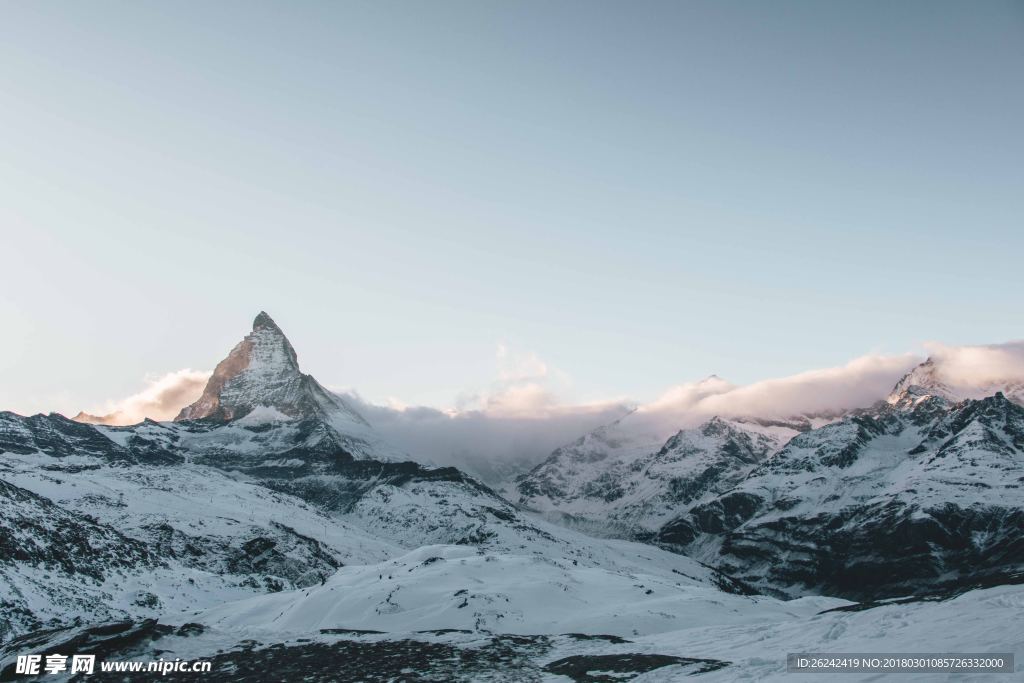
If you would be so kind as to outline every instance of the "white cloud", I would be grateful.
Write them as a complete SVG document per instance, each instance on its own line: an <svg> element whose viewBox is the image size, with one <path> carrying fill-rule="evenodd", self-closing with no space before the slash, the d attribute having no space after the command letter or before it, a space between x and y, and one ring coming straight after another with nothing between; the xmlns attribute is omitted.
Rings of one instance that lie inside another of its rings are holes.
<svg viewBox="0 0 1024 683"><path fill-rule="evenodd" d="M401 449L439 464L457 466L490 481L500 480L510 472L532 466L556 448L624 415L632 408L619 400L580 405L567 402L565 396L571 392L571 381L567 375L531 352L519 352L500 342L495 353L495 378L486 389L462 394L456 398L454 410L443 410L421 406L407 406L391 399L388 406L373 405L350 393L359 410L384 437Z"/></svg>
<svg viewBox="0 0 1024 683"><path fill-rule="evenodd" d="M148 386L138 393L118 401L108 401L103 408L76 416L80 421L114 425L124 425L135 424L147 418L159 421L172 420L182 408L199 398L212 372L183 369L148 380Z"/></svg>
<svg viewBox="0 0 1024 683"><path fill-rule="evenodd" d="M631 408L624 400L574 406L561 401L547 383L554 371L534 355L517 356L499 347L499 378L488 393L474 395L470 406L448 412L426 407L378 407L353 396L360 410L383 435L399 447L442 464L459 466L486 478L498 479L510 468L534 465L550 452L597 427L623 417ZM865 355L839 367L819 369L738 387L713 375L699 382L675 385L654 401L640 407L630 421L632 428L658 435L693 426L713 416L785 418L807 415L826 415L868 406L884 398L902 376L921 360L913 354L894 356Z"/></svg>
<svg viewBox="0 0 1024 683"><path fill-rule="evenodd" d="M504 343L499 343L495 351L496 377L486 390L460 394L455 401L455 412L480 411L495 416L525 418L541 418L549 416L565 405L562 396L571 386L568 376L563 372L551 367L533 352L515 352Z"/></svg>
<svg viewBox="0 0 1024 683"><path fill-rule="evenodd" d="M549 366L534 353L516 353L510 350L504 342L497 344L496 358L498 370L498 380L505 382L532 381L547 378L549 374Z"/></svg>
<svg viewBox="0 0 1024 683"><path fill-rule="evenodd" d="M692 412L699 403L710 396L729 393L736 390L736 386L720 378L716 374L697 382L693 382L677 385L670 388L654 401L641 407L639 411L643 413L653 413Z"/></svg>
<svg viewBox="0 0 1024 683"><path fill-rule="evenodd" d="M855 359L842 366L813 370L785 377L765 380L702 398L694 407L700 413L736 416L787 417L802 415L829 415L856 408L866 407L885 398L898 380L922 360L913 354L894 356L869 355Z"/></svg>
<svg viewBox="0 0 1024 683"><path fill-rule="evenodd" d="M678 430L695 426L713 416L781 419L805 416L831 416L851 409L867 407L885 398L899 379L920 361L918 357L908 354L896 356L869 355L855 359L842 366L808 371L789 376L764 380L741 386L734 385L714 375L699 382L685 383L672 387L655 400L640 407L630 419L631 428L654 437L667 436Z"/></svg>
<svg viewBox="0 0 1024 683"><path fill-rule="evenodd" d="M1024 382L1024 341L1015 341L1003 344L968 346L949 346L935 342L928 343L926 346L939 374L939 379L953 386L967 389L983 387L1002 382Z"/></svg>
<svg viewBox="0 0 1024 683"><path fill-rule="evenodd" d="M350 393L348 397L381 435L402 450L430 460L439 465L452 465L466 470L488 481L498 481L537 463L556 448L626 414L630 408L619 402L584 405L554 405L544 398L533 400L528 389L520 388L487 401L490 408L446 411L422 406L408 406L400 409L372 404ZM520 400L513 411L510 403Z"/></svg>

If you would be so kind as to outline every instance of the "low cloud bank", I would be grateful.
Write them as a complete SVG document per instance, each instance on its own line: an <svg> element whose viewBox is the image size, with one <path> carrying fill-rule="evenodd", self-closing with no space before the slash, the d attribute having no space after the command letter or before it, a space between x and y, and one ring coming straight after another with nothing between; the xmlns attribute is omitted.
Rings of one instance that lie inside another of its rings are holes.
<svg viewBox="0 0 1024 683"><path fill-rule="evenodd" d="M934 342L926 345L930 357L934 362L938 378L949 385L966 389L978 389L1001 383L1024 382L1024 341L1016 341L1003 344L968 346L949 346Z"/></svg>
<svg viewBox="0 0 1024 683"><path fill-rule="evenodd" d="M696 402L693 408L696 412L707 415L750 416L769 418L783 418L802 415L815 416L832 415L856 408L866 407L886 397L898 380L920 362L920 358L912 354L895 356L864 356L837 367L813 370L786 377L765 380L705 397Z"/></svg>
<svg viewBox="0 0 1024 683"><path fill-rule="evenodd" d="M347 397L383 437L404 451L430 460L438 465L450 465L466 470L488 482L499 482L536 464L555 449L600 426L626 415L632 408L619 402L580 406L553 406L545 399L541 411L531 416L521 411L521 404L515 413L506 413L504 405L496 411L482 410L444 411L428 407L393 408L369 403L350 393Z"/></svg>
<svg viewBox="0 0 1024 683"><path fill-rule="evenodd" d="M483 390L462 394L449 411L425 406L380 405L364 400L356 392L347 392L349 398L383 436L403 450L442 465L455 465L494 482L539 463L553 450L597 427L615 421L633 410L635 405L622 399L576 406L559 398L570 393L569 378L533 354L517 354L500 344L496 355L497 377ZM900 379L922 361L913 354L864 356L838 366L737 386L713 375L701 381L676 385L652 402L640 406L629 419L632 424L660 432L693 426L712 416L782 419L803 416L832 416L851 409L867 407L886 397ZM939 344L927 345L936 375L949 385L979 388L979 393L997 383L1024 382L1024 341L997 345L952 347ZM81 415L78 419L106 424L133 424L145 418L169 420L200 395L210 373L186 369L154 379L144 390L121 401L110 402L100 416Z"/></svg>
<svg viewBox="0 0 1024 683"><path fill-rule="evenodd" d="M118 401L108 401L103 408L92 413L81 412L73 419L96 424L117 425L128 425L140 422L147 418L158 421L172 420L183 407L197 400L202 393L211 372L182 369L149 380L147 387L138 393Z"/></svg>
<svg viewBox="0 0 1024 683"><path fill-rule="evenodd" d="M529 362L514 362L520 372L501 372L490 392L471 396L472 409L444 411L426 407L381 406L370 404L354 394L349 397L377 429L395 445L444 465L455 465L494 482L538 463L553 450L596 428L620 419L633 409L627 401L613 401L583 406L561 404L551 386L552 369L533 356ZM714 415L778 419L806 416L831 416L850 409L865 407L885 398L898 380L921 360L910 354L895 356L865 356L838 367L815 370L738 387L716 376L673 387L653 402L641 406L629 418L630 428L659 437L700 423ZM509 361L508 351L499 347L499 361Z"/></svg>

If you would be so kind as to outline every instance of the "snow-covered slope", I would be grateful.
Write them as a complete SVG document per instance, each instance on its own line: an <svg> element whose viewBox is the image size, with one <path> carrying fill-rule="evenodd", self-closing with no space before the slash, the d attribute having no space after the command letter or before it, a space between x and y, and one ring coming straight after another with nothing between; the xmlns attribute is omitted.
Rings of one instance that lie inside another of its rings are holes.
<svg viewBox="0 0 1024 683"><path fill-rule="evenodd" d="M708 626L663 633L639 639L618 651L656 652L671 655L727 660L731 665L699 676L700 681L791 681L795 678L839 682L888 680L895 677L878 674L817 674L798 676L786 672L786 653L815 652L877 653L881 652L1014 653L1016 669L1013 674L906 674L905 680L938 681L973 681L1018 680L1024 672L1024 586L1011 585L971 591L947 600L882 604L865 610L860 606L826 611L807 618L781 619L775 622L735 626ZM667 669L635 681L681 681L693 679Z"/></svg>
<svg viewBox="0 0 1024 683"><path fill-rule="evenodd" d="M201 466L109 463L102 457L85 455L56 458L42 453L14 454L9 452L0 457L0 488L4 493L0 521L0 596L5 608L0 616L0 639L30 629L62 624L78 618L89 620L171 614L249 595L318 583L344 564L372 562L395 554L399 549L298 499L273 492L257 482Z"/></svg>
<svg viewBox="0 0 1024 683"><path fill-rule="evenodd" d="M251 568L215 571L206 570L127 530L66 508L35 493L0 479L0 642L31 630L61 626L81 620L98 621L164 614L177 619L184 613L265 591L260 572Z"/></svg>
<svg viewBox="0 0 1024 683"><path fill-rule="evenodd" d="M786 671L787 652L887 652L1014 653L1017 662L1013 675L919 674L909 678L932 681L983 681L1019 677L1024 670L1023 587L1005 586L972 591L948 600L915 600L876 605L845 605L831 598L806 598L786 603L763 597L745 603L701 600L699 587L657 585L651 596L634 585L617 585L614 575L568 583L569 595L558 595L557 581L578 579L582 573L566 566L562 572L538 564L520 565L512 557L460 556L466 549L429 548L386 565L346 568L322 587L226 604L183 624L179 621L127 623L34 634L0 648L0 675L12 673L17 654L74 651L96 652L102 660L209 659L219 680L265 680L269 671L278 680L328 682L413 680L432 681L638 681L780 681L793 679ZM570 604L592 617L586 624L639 625L625 635L560 630L573 625L573 610L561 609ZM386 623L390 621L418 626L467 623L466 629L430 628L356 632L332 623ZM880 674L808 675L815 681L878 681ZM527 605L528 624L519 621L506 631L498 613L516 617L514 609ZM478 629L472 612L482 603L492 609ZM610 589L609 598L599 605L585 587ZM407 569L403 578L379 578L388 567ZM541 634L515 633L519 625L538 626ZM504 602L503 588L513 589L520 602ZM195 679L172 673L160 678L175 682ZM358 587L370 596L359 604L360 591L341 589Z"/></svg>
<svg viewBox="0 0 1024 683"><path fill-rule="evenodd" d="M118 579L131 595L76 603L55 595L50 599L46 569L17 559L12 567L36 582L13 606L26 617L8 625L9 634L71 620L173 615L186 608L197 609L248 594L314 586L343 565L374 563L432 543L457 543L490 557L515 556L520 563L553 563L582 572L590 570L615 573L620 584L640 574L660 576L660 581L698 583L714 594L744 592L744 588L724 576L689 559L648 546L616 541L600 541L528 516L479 483L452 469L429 470L416 464L345 460L331 473L278 475L293 466L267 467L272 473L226 471L180 458L150 462L131 449L139 443L123 437L130 432L100 429L121 439L122 445L111 441L108 449L126 457L114 461L101 450L85 455L53 455L43 452L5 453L0 461L0 478L29 497L59 514L68 528L95 523L146 553L130 563L131 580ZM165 426L152 423L140 427L147 445L163 434ZM72 596L81 577L70 576L61 591ZM9 516L24 525L31 515L13 507ZM46 444L55 454L68 452L64 442ZM121 565L105 565L101 556L96 565L112 572ZM39 536L39 545L53 545L45 536ZM172 439L164 445L172 453L176 447ZM603 586L583 587L599 594ZM27 583L16 576L10 585Z"/></svg>
<svg viewBox="0 0 1024 683"><path fill-rule="evenodd" d="M373 565L342 568L324 585L222 605L196 617L204 624L249 636L300 635L325 629L348 629L393 631L463 629L525 634L553 634L579 632L634 636L703 625L751 623L797 614L809 615L824 608L846 604L841 601L782 602L771 598L726 594L715 587L706 568L686 558L674 558L652 548L636 547L636 551L649 559L645 566L596 566L545 555L493 553L468 546L425 546L395 559ZM666 563L677 565L667 571Z"/></svg>

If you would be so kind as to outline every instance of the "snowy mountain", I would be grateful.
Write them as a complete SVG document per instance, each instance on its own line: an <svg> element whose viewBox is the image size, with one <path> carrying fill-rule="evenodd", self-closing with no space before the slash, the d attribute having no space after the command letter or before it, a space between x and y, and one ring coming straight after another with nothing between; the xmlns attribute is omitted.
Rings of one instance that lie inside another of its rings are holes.
<svg viewBox="0 0 1024 683"><path fill-rule="evenodd" d="M4 487L1 546L19 550L0 553L0 592L5 608L0 614L0 638L35 628L58 626L78 618L89 620L133 617L195 609L265 591L299 587L318 582L344 564L379 560L397 551L396 547L293 497L274 492L253 479L206 466L189 464L183 456L171 457L167 450L132 449L138 443L126 438L126 446L110 441L97 428L91 438L83 438L76 424L58 416L23 418L7 413L0 416L5 451L0 458L0 486ZM37 427L35 440L24 439L17 451L11 448L11 433L28 433L25 422ZM73 430L74 440L57 438L62 427Z"/></svg>
<svg viewBox="0 0 1024 683"><path fill-rule="evenodd" d="M209 658L227 680L265 680L267 671L289 680L690 680L768 680L785 676L783 652L862 649L919 651L925 638L930 650L1024 651L1018 628L1024 575L1024 409L1007 394L969 395L931 361L901 379L888 401L840 416L783 420L717 417L672 424L642 408L565 446L515 483L511 501L457 468L435 468L390 446L351 405L299 370L296 351L270 317L261 312L247 336L218 364L201 397L172 422L146 422L126 427L86 424L55 415L0 415L0 679L11 676L16 655L67 650L124 659ZM895 596L917 596L885 604L871 601ZM957 619L956 629L939 627L942 619ZM1012 381L990 385L1016 392Z"/></svg>
<svg viewBox="0 0 1024 683"><path fill-rule="evenodd" d="M1024 409L999 394L979 400L968 400L953 404L937 396L889 407L799 435L733 489L686 511L659 531L659 539L758 586L790 594L822 593L859 599L876 598L1016 580L1024 571Z"/></svg>
<svg viewBox="0 0 1024 683"><path fill-rule="evenodd" d="M185 605L197 609L248 594L305 588L320 583L343 565L373 563L429 544L460 544L483 552L555 559L583 568L596 567L630 576L657 555L663 577L700 576L715 590L743 591L735 582L686 558L654 549L593 542L581 534L526 516L486 486L454 468L430 468L397 455L358 414L323 390L312 377L299 373L295 353L282 331L263 313L245 338L218 367L201 399L182 413L187 418L165 424L148 421L128 427L81 424L58 415L23 417L10 413L0 414L0 480L66 527L96 525L93 534L109 533L140 551L101 571L105 556L97 557L95 576L104 577L116 570L133 578L117 580L141 596L73 602L75 575L48 599L46 558L16 560L4 571L11 617L0 623L9 635L73 620L175 615ZM11 509L11 519L31 519L23 503ZM59 547L44 535L37 545Z"/></svg>
<svg viewBox="0 0 1024 683"><path fill-rule="evenodd" d="M201 397L194 403L182 409L175 421L203 419L222 422L243 418L257 408L268 409L292 418L317 417L326 421L363 429L369 427L368 423L342 399L323 388L312 376L300 373L296 352L283 332L266 312L260 312L254 320L252 332L236 345L216 367Z"/></svg>
<svg viewBox="0 0 1024 683"><path fill-rule="evenodd" d="M1024 409L999 391L1020 392L1020 385L1006 380L971 386L950 381L942 363L930 358L901 379L886 401L833 420L778 422L713 418L695 428L683 429L659 445L658 436L630 426L633 414L557 450L546 461L516 482L513 494L517 503L593 532L651 542L697 558L761 590L789 596L820 594L867 599L1010 580L1024 572Z"/></svg>
<svg viewBox="0 0 1024 683"><path fill-rule="evenodd" d="M286 458L304 453L341 455L349 459L405 460L409 458L383 442L364 418L341 397L328 391L311 376L300 371L296 352L283 332L264 311L255 318L252 330L216 367L199 399L179 412L175 422L183 425L183 444L188 450L208 457L280 454Z"/></svg>
<svg viewBox="0 0 1024 683"><path fill-rule="evenodd" d="M823 609L845 605L843 601L819 598L789 603L770 598L723 593L714 584L707 568L684 558L626 543L618 545L622 550L639 552L641 560L625 571L614 564L596 566L559 557L521 553L490 553L468 546L425 546L405 555L373 565L343 568L324 584L304 591L284 592L222 605L195 617L210 628L257 638L299 638L329 632L472 632L551 636L562 634L597 633L614 640L706 625L743 625L812 615Z"/></svg>

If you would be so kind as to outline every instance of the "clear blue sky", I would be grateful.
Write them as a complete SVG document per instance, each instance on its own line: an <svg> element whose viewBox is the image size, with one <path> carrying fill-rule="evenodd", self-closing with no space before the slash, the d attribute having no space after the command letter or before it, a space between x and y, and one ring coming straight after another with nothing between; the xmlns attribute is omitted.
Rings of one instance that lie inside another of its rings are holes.
<svg viewBox="0 0 1024 683"><path fill-rule="evenodd" d="M329 384L354 387L370 398L442 405L493 377L496 343L536 354L571 377L573 399L652 395L667 385L715 372L737 383L838 363L863 353L916 351L922 341L993 342L1024 337L1024 3L926 2L7 2L0 12L0 408L72 410L137 391L145 374L213 366L265 308L291 336L305 368Z"/></svg>

